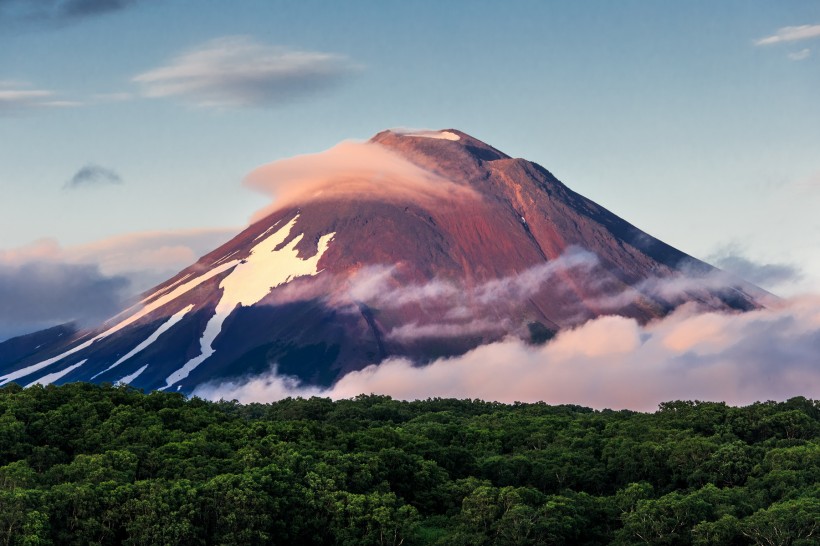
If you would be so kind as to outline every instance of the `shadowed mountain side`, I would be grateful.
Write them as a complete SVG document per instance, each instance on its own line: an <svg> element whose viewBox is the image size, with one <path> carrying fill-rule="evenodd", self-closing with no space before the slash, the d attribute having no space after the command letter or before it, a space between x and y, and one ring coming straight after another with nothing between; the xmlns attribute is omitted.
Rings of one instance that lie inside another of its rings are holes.
<svg viewBox="0 0 820 546"><path fill-rule="evenodd" d="M2 342L0 342L0 363L18 361L36 353L44 353L50 350L64 342L64 338L69 338L77 332L77 328L70 324L63 324L29 334L15 337Z"/></svg>

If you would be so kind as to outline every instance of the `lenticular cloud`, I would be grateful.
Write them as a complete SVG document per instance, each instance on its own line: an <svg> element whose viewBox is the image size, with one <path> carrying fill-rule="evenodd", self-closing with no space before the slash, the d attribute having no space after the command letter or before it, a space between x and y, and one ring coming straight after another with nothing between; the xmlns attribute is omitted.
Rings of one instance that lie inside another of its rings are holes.
<svg viewBox="0 0 820 546"><path fill-rule="evenodd" d="M380 393L403 399L422 399L430 397L479 398L504 402L513 401L581 404L593 407L653 411L661 401L688 399L723 401L733 404L747 404L758 400L783 399L799 395L814 397L820 395L820 298L809 296L785 301L772 308L736 314L701 312L689 304L663 319L642 326L632 319L616 316L603 316L558 334L549 344L535 347L513 338L479 347L461 357L438 360L423 367L401 358L346 375L330 389L302 386L294 379L272 373L244 381L202 385L194 394L211 399L235 399L244 402L277 400L288 396L324 396L343 399L363 393Z"/></svg>
<svg viewBox="0 0 820 546"><path fill-rule="evenodd" d="M321 153L302 155L277 161L261 166L249 174L245 181L245 185L255 190L272 195L276 200L273 204L256 213L250 221L254 222L263 219L273 211L295 203L303 204L312 201L337 199L341 197L375 200L407 199L428 202L445 197L456 195L463 198L476 197L475 192L420 167L382 146L371 142L345 141Z"/></svg>

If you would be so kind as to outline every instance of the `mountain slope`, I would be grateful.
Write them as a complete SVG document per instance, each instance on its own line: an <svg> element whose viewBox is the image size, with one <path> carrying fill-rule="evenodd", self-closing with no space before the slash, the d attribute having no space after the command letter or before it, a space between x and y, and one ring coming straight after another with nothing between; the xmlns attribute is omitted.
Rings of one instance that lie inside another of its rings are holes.
<svg viewBox="0 0 820 546"><path fill-rule="evenodd" d="M273 163L250 174L249 184L274 192L278 199L242 233L146 294L139 304L97 329L79 332L34 354L17 354L0 362L0 382L120 381L148 389L163 388L189 392L206 381L263 373L272 367L309 383L329 385L346 373L393 356L407 356L421 363L437 357L457 354L512 334L540 343L559 330L603 314L619 314L648 322L689 301L716 310L746 310L760 306L764 292L740 280L728 280L719 271L650 236L591 201L572 191L537 164L510 157L461 131L451 130L414 133L383 131L366 143L344 143L327 152Z"/></svg>

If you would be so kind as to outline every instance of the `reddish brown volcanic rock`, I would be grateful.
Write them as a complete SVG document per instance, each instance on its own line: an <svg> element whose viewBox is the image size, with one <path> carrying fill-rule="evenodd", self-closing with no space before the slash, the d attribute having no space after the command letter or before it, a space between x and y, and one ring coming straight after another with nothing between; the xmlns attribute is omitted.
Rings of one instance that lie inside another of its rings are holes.
<svg viewBox="0 0 820 546"><path fill-rule="evenodd" d="M331 157L362 154L363 166L328 168L323 156L316 156L324 171L313 173L311 157L265 167L259 179L293 177L300 185L282 204L227 243L145 295L142 309L129 310L93 332L81 332L34 355L15 349L16 360L0 362L0 382L126 381L143 388L169 388L190 392L204 381L262 373L275 364L279 371L316 384L329 385L344 374L392 356L407 356L422 363L438 356L458 354L511 334L542 342L558 330L602 314L620 314L647 322L690 300L717 310L744 310L759 306L760 290L739 280L715 282L718 271L650 236L563 185L541 166L508 156L458 130L417 134L385 131L364 144L349 144Z"/></svg>

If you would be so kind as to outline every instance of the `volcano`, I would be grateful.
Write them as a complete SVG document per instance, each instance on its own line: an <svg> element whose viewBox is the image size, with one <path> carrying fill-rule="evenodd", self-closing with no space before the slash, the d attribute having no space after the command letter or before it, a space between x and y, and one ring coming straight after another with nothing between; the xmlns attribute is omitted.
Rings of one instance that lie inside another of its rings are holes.
<svg viewBox="0 0 820 546"><path fill-rule="evenodd" d="M652 237L564 185L540 165L508 155L460 131L383 131L364 143L345 142L324 153L274 162L249 174L248 184L275 194L274 205L256 215L249 227L175 276L142 295L138 303L96 328L77 330L60 327L0 343L0 384L15 382L23 385L81 381L123 383L146 389L165 389L190 393L200 384L276 371L312 385L329 386L348 373L399 355L422 365L436 358L459 354L510 335L534 344L545 343L557 332L609 313L652 322L684 304L733 313L760 307L766 293Z"/></svg>

